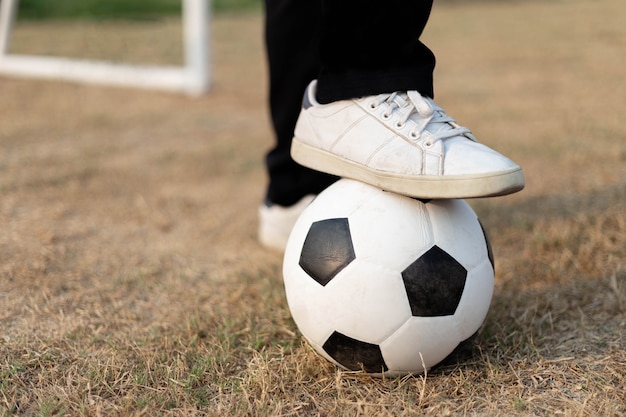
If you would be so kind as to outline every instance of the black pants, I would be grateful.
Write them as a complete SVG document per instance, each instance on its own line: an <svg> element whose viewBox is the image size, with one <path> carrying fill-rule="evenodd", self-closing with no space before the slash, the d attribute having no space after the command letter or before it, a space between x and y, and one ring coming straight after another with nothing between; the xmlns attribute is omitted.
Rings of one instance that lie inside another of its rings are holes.
<svg viewBox="0 0 626 417"><path fill-rule="evenodd" d="M416 90L425 95L433 97L433 74L435 58L431 51L419 41L432 7L432 0L265 0L266 15L265 36L270 77L270 109L277 145L265 156L269 177L267 199L281 205L291 205L307 194L317 194L338 178L300 166L291 159L289 151L305 88L311 80L318 78L317 98L321 103L396 91Z"/></svg>

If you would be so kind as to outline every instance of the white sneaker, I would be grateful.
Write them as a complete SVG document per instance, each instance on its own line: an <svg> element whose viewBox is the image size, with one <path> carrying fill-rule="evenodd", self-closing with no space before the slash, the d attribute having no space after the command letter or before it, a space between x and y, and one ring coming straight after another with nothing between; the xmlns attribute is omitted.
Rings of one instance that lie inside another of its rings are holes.
<svg viewBox="0 0 626 417"><path fill-rule="evenodd" d="M432 100L414 91L373 96L322 105L315 100L316 80L308 86L296 127L291 149L292 158L302 165L327 173L359 180L386 190L413 197L428 198L467 198L497 196L516 192L524 188L524 177L520 166L486 146L477 142L470 130L459 125Z"/></svg>
<svg viewBox="0 0 626 417"><path fill-rule="evenodd" d="M259 209L259 225L258 238L262 245L268 248L283 252L292 229L296 221L304 209L312 202L315 197L314 195L307 195L293 205L288 207L284 207L276 204L263 204Z"/></svg>

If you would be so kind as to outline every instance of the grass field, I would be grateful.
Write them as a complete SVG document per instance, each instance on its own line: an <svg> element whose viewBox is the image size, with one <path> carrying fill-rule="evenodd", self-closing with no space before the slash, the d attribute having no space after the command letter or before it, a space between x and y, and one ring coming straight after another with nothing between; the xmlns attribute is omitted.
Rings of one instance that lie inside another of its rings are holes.
<svg viewBox="0 0 626 417"><path fill-rule="evenodd" d="M626 149L624 53L626 42L623 0L436 4L424 41L437 53L436 100L483 141L513 158L525 168L527 188L517 195L471 202L491 237L496 261L496 287L490 312L478 335L442 364L421 377L382 380L339 370L318 357L301 339L289 315L281 282L281 256L257 246L256 213L266 182L261 157L273 142L266 107L266 76L261 38L262 15L217 15L213 26L215 75L213 92L196 100L179 95L0 77L0 416L204 416L625 416L626 408ZM14 36L14 52L30 52L58 46L65 53L80 55L93 48L72 24L23 22ZM166 63L178 59L170 39L177 26L168 20L159 32L151 22L122 25L101 37L151 33L142 58ZM119 50L103 51L133 61L134 47L122 43Z"/></svg>
<svg viewBox="0 0 626 417"><path fill-rule="evenodd" d="M29 20L61 19L65 20L82 19L98 20L107 19L138 19L153 18L180 14L182 2L181 0L57 0L53 1L45 0L20 0L18 18ZM235 12L255 10L259 10L262 4L262 0L211 0L210 2L213 12Z"/></svg>

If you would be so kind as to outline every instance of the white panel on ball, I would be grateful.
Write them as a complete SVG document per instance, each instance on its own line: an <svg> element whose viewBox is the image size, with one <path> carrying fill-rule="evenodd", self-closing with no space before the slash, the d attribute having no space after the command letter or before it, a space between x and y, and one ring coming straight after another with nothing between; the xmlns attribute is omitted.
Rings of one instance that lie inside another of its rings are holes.
<svg viewBox="0 0 626 417"><path fill-rule="evenodd" d="M438 246L449 253L454 254L455 259L467 268L471 268L484 259L487 253L483 232L476 215L467 202L458 200L441 200L433 201L428 205L432 221L434 238Z"/></svg>
<svg viewBox="0 0 626 417"><path fill-rule="evenodd" d="M358 255L358 259L382 264L400 271L405 268L421 254L430 248L434 243L432 229L428 211L424 205L410 198L387 192L383 192L368 186L369 198L355 210L353 214L349 217L355 250ZM386 254L384 258L380 258L382 253ZM394 250L388 250L391 244Z"/></svg>
<svg viewBox="0 0 626 417"><path fill-rule="evenodd" d="M465 340L472 336L479 328L483 322L487 314L492 298L494 287L494 273L493 268L489 260L485 260L479 265L468 272L465 289L462 296L454 316L458 321L462 339L460 340Z"/></svg>
<svg viewBox="0 0 626 417"><path fill-rule="evenodd" d="M382 353L389 368L399 374L418 373L424 371L424 365L429 369L444 359L457 347L461 340L455 316L446 316L442 317L414 317L409 320L396 332L381 344Z"/></svg>
<svg viewBox="0 0 626 417"><path fill-rule="evenodd" d="M332 281L326 288L325 296L334 300L324 312L318 312L318 317L328 323L333 329L351 337L371 343L380 343L411 316L410 308L407 302L402 279L398 273L368 262L362 262L357 259L342 271L341 277Z"/></svg>

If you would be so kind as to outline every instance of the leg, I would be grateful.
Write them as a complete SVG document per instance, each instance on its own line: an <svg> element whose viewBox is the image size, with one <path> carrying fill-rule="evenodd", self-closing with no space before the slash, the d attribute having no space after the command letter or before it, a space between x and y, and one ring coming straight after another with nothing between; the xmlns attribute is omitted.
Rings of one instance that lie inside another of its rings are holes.
<svg viewBox="0 0 626 417"><path fill-rule="evenodd" d="M269 177L267 200L282 206L291 206L307 194L317 194L337 179L333 176L306 168L294 162L290 155L290 147L304 92L308 84L317 76L320 64L318 50L321 9L319 1L285 0L265 0L266 13L265 36L270 78L270 111L276 138L276 146L265 156Z"/></svg>

